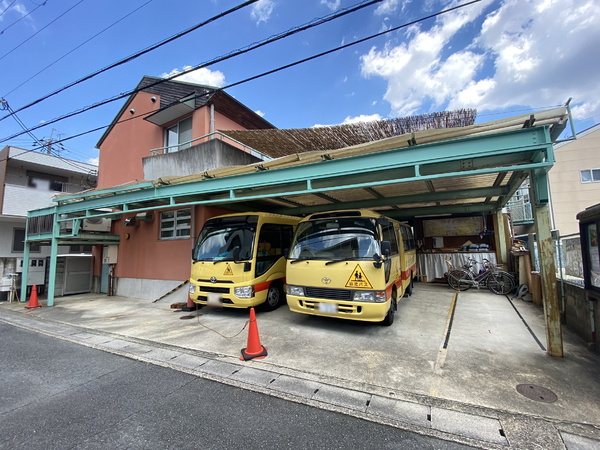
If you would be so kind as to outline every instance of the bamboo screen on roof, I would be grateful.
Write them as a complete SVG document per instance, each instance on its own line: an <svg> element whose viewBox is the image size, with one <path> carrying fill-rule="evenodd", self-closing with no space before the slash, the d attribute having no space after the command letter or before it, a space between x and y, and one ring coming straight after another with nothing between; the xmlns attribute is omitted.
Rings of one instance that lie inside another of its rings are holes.
<svg viewBox="0 0 600 450"><path fill-rule="evenodd" d="M435 129L463 127L474 124L476 116L476 109L462 109L460 110L438 112L407 117L329 126L320 126L311 128L295 129L237 130L221 131L226 135L273 158L277 158L291 154L319 150L330 150L343 148L414 132Z"/></svg>

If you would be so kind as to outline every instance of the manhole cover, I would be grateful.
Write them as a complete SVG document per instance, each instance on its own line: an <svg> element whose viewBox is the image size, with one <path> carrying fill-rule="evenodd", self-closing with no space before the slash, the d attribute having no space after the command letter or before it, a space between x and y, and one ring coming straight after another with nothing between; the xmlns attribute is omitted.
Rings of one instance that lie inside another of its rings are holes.
<svg viewBox="0 0 600 450"><path fill-rule="evenodd" d="M550 403L556 402L558 398L556 394L549 390L543 387L530 384L521 384L516 386L516 390L521 394L526 397L533 400L541 402Z"/></svg>

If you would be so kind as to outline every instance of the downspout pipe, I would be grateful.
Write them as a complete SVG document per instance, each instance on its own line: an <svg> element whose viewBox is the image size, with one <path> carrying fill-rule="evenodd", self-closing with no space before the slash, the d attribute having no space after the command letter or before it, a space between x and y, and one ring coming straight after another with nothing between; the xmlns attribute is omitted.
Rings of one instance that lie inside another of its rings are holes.
<svg viewBox="0 0 600 450"><path fill-rule="evenodd" d="M214 133L215 129L215 124L214 109L214 105L212 102L210 105L210 111L209 116L210 114L209 121L209 132L210 134Z"/></svg>

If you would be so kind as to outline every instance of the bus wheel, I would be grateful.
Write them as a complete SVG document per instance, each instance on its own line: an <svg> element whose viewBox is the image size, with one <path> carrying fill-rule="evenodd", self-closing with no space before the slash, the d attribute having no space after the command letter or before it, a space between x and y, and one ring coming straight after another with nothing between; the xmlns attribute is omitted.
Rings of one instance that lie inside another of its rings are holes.
<svg viewBox="0 0 600 450"><path fill-rule="evenodd" d="M280 283L276 282L272 282L269 288L265 302L261 305L263 310L267 311L271 311L277 309L283 302L284 296L282 288Z"/></svg>
<svg viewBox="0 0 600 450"><path fill-rule="evenodd" d="M413 284L414 280L412 276L412 273L410 273L409 278L410 276L410 280L405 292L405 296L411 296L412 294L413 288Z"/></svg>
<svg viewBox="0 0 600 450"><path fill-rule="evenodd" d="M390 326L393 324L394 320L395 313L397 309L397 300L396 302L397 295L397 291L394 289L392 292L392 297L390 307L387 314L384 319L381 323L384 326Z"/></svg>

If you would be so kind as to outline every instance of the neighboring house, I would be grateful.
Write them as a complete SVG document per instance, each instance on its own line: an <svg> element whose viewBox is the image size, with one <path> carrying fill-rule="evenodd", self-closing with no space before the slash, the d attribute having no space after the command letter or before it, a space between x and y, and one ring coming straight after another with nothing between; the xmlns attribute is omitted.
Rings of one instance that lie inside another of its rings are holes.
<svg viewBox="0 0 600 450"><path fill-rule="evenodd" d="M276 128L256 113L221 90L191 83L161 79L145 76L127 100L97 144L99 151L99 188L110 188L141 180L165 180L169 177L196 174L220 167L252 164L269 158L221 134L218 130L261 130ZM124 214L121 220L114 220L112 233L121 237L118 249L118 262L115 266L113 292L120 295L142 298L150 298L161 295L171 288L174 280L183 281L189 277L191 248L201 225L210 217L227 211L215 208L173 207L157 209L154 214L145 214L132 219L136 214ZM101 289L106 289L107 265L102 266Z"/></svg>
<svg viewBox="0 0 600 450"><path fill-rule="evenodd" d="M61 193L73 193L96 187L97 167L90 164L68 160L54 156L10 146L6 146L0 152L0 275L3 277L8 274L20 272L20 264L23 256L27 211L54 205L52 198ZM35 266L30 269L30 277L35 277L35 284L42 284L45 273L45 259L50 253L50 248L46 246L32 246L30 255ZM83 250L82 246L61 246L59 253L79 253ZM6 289L0 296L6 298ZM88 253L92 249L87 248Z"/></svg>
<svg viewBox="0 0 600 450"><path fill-rule="evenodd" d="M600 198L600 123L577 134L576 140L559 143L554 146L556 162L549 172L549 176L551 195L551 200L554 222L554 228L558 230L562 236L579 233L579 223L576 217L578 213L593 205L597 204Z"/></svg>

